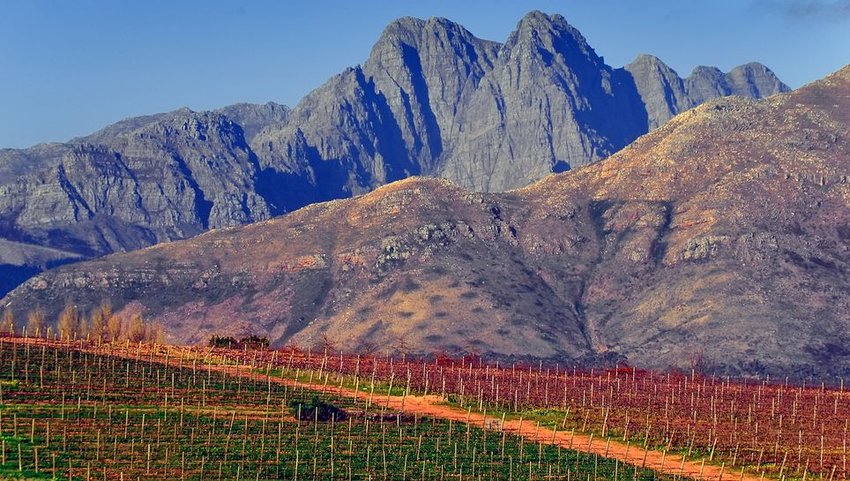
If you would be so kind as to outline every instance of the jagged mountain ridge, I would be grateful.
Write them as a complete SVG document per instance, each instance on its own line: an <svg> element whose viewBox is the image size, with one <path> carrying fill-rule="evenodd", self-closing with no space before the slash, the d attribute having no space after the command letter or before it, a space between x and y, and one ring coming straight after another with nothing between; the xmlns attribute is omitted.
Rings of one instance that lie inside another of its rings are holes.
<svg viewBox="0 0 850 481"><path fill-rule="evenodd" d="M58 310L66 301L93 308L106 298L124 314L140 310L166 327L171 342L203 342L211 335L268 334L276 344L293 343L305 346L331 343L342 350L391 349L418 352L478 352L494 356L529 356L578 362L615 358L643 368L696 367L712 372L736 375L766 374L825 379L850 374L850 325L846 316L850 302L850 66L824 79L791 93L756 101L735 97L713 100L680 115L608 159L505 193L473 193L443 179L410 178L355 198L317 204L276 219L209 232L191 239L53 269L32 279L3 299L2 304L20 313L32 305Z"/></svg>
<svg viewBox="0 0 850 481"><path fill-rule="evenodd" d="M362 193L384 183L411 175L436 175L477 191L502 191L521 187L554 171L561 171L606 157L674 115L713 97L736 94L757 98L788 90L768 68L753 62L725 74L709 67L699 68L686 80L655 58L654 64L666 74L661 80L651 68L643 68L645 55L629 66L617 70L605 64L580 33L561 16L533 12L524 17L504 44L482 41L457 24L444 19L399 19L387 27L362 67L351 69L327 82L297 105L287 125L272 127L259 134L251 144L261 161L273 168L296 166L306 151L312 154L310 163L343 175L319 176L315 183L345 193ZM675 98L672 104L663 103L667 96Z"/></svg>
<svg viewBox="0 0 850 481"><path fill-rule="evenodd" d="M648 68L610 68L562 16L533 12L523 18L504 44L479 39L461 26L446 19L398 19L386 28L363 65L342 72L308 95L293 109L271 103L263 105L238 104L212 112L178 111L129 119L65 144L49 144L23 150L0 150L0 238L88 257L189 237L211 228L248 223L292 211L310 203L365 193L386 183L416 175L442 176L474 190L497 191L520 187L553 171L561 171L605 157L671 116L712 96L734 94L763 96L788 89L766 68L755 64L724 74L708 69L683 80L659 61L654 62L664 74L662 81Z"/></svg>
<svg viewBox="0 0 850 481"><path fill-rule="evenodd" d="M714 67L699 66L685 79L680 78L676 72L652 55L642 54L634 61L623 68L633 76L638 91L647 111L649 128L653 130L677 114L714 98L732 95L753 98L763 98L778 92L787 91L786 87L761 64L751 63L736 67L726 74Z"/></svg>

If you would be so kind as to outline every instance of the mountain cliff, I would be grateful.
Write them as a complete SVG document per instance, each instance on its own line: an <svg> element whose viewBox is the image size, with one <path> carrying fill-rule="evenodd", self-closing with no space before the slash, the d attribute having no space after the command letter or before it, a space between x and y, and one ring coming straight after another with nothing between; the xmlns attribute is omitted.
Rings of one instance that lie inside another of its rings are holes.
<svg viewBox="0 0 850 481"><path fill-rule="evenodd" d="M711 98L728 95L762 97L787 90L768 68L752 63L725 74L716 69L700 68L684 80L658 60L644 55L625 68L611 68L562 16L532 12L523 18L504 44L482 40L450 20L402 18L387 26L363 65L345 70L309 94L293 110L278 104L238 104L210 112L178 111L128 119L64 144L48 144L22 150L0 150L0 238L36 249L41 247L68 253L64 261L135 249L162 242L190 237L208 229L253 222L292 211L312 203L366 193L384 184L416 175L443 177L475 191L496 192L522 187L552 172L561 172L607 157L674 115ZM5 259L0 248L0 267L16 265ZM44 266L27 264L21 267L38 270Z"/></svg>
<svg viewBox="0 0 850 481"><path fill-rule="evenodd" d="M109 299L121 312L139 311L165 325L171 342L203 342L211 335L268 334L275 344L330 344L345 350L382 348L421 352L478 352L495 356L532 356L562 360L620 359L641 367L661 368L698 366L717 373L846 376L850 371L850 326L845 314L850 306L850 66L831 76L791 93L757 101L736 97L713 100L679 115L607 159L504 193L474 193L443 179L412 178L392 183L362 196L313 205L284 216L247 226L218 229L190 239L58 268L36 276L1 301L6 307L20 312L37 305L56 313L67 301L89 307Z"/></svg>

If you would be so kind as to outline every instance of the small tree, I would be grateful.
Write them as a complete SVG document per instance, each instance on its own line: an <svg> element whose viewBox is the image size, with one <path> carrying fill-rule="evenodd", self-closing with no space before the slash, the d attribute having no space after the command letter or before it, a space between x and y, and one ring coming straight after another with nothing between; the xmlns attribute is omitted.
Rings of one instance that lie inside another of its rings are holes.
<svg viewBox="0 0 850 481"><path fill-rule="evenodd" d="M366 340L361 342L360 343L358 351L360 354L366 357L372 357L377 353L379 346L375 343L371 341Z"/></svg>
<svg viewBox="0 0 850 481"><path fill-rule="evenodd" d="M325 355L331 354L336 352L336 346L334 342L327 333L323 333L320 338L319 344L315 347Z"/></svg>
<svg viewBox="0 0 850 481"><path fill-rule="evenodd" d="M141 342L146 340L147 331L147 327L143 318L140 313L134 313L131 317L127 331L127 338L132 342Z"/></svg>
<svg viewBox="0 0 850 481"><path fill-rule="evenodd" d="M113 315L111 305L103 301L100 306L93 311L89 326L89 333L91 340L99 343L104 340L107 340L111 337L109 331L108 326L112 319Z"/></svg>
<svg viewBox="0 0 850 481"><path fill-rule="evenodd" d="M11 335L15 335L14 314L10 309L6 309L3 316L2 325L0 328L0 331L5 332Z"/></svg>
<svg viewBox="0 0 850 481"><path fill-rule="evenodd" d="M402 360L406 356L411 352L411 346L405 334L397 336L396 351L402 355Z"/></svg>
<svg viewBox="0 0 850 481"><path fill-rule="evenodd" d="M76 337L82 339L88 339L89 331L90 326L89 321L86 316L80 313L78 318L79 320L79 327L76 333Z"/></svg>
<svg viewBox="0 0 850 481"><path fill-rule="evenodd" d="M107 330L107 340L114 341L120 339L122 335L123 331L122 317L113 314L110 315L107 321L106 332Z"/></svg>
<svg viewBox="0 0 850 481"><path fill-rule="evenodd" d="M43 311L38 308L29 312L27 318L27 334L35 336L45 336L46 334L45 330L46 326L46 317Z"/></svg>
<svg viewBox="0 0 850 481"><path fill-rule="evenodd" d="M74 305L69 305L61 312L57 326L61 338L71 340L80 335L82 330L82 319L76 306Z"/></svg>
<svg viewBox="0 0 850 481"><path fill-rule="evenodd" d="M145 333L145 341L160 344L164 343L164 330L161 324L157 323L151 323L146 326Z"/></svg>

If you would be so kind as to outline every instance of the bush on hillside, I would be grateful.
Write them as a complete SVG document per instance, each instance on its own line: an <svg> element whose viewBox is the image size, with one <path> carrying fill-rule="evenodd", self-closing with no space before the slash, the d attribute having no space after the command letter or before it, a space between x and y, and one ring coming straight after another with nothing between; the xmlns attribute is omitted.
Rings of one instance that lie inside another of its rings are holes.
<svg viewBox="0 0 850 481"><path fill-rule="evenodd" d="M235 348L239 345L235 338L227 336L215 336L215 335L210 338L209 343L208 342L209 347L220 348Z"/></svg>

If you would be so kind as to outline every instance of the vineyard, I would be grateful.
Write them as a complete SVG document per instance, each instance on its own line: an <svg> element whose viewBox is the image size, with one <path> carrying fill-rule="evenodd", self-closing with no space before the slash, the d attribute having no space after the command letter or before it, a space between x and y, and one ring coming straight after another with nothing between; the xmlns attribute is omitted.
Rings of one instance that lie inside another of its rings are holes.
<svg viewBox="0 0 850 481"><path fill-rule="evenodd" d="M531 419L565 430L572 429L661 451L675 453L726 467L727 472L749 471L757 476L779 479L847 479L847 433L850 420L850 393L844 390L843 382L833 387L746 380L737 381L679 373L656 373L627 368L593 371L513 365L508 367L483 363L480 359L435 359L426 361L295 351L224 351L216 352L225 362L243 363L264 368L279 368L283 376L328 376L332 373L343 376L343 382L353 386L382 382L385 389L400 389L406 393L437 394L460 406L479 411Z"/></svg>
<svg viewBox="0 0 850 481"><path fill-rule="evenodd" d="M356 358L343 358L333 367L330 357L306 355L295 351L207 351L126 344L100 346L20 339L0 339L0 479L132 480L139 479L315 480L324 479L474 480L483 479L530 480L559 479L673 479L639 467L553 445L525 440L493 425L487 430L462 422L445 421L391 409L380 403L378 389L387 388L382 394L413 389L413 375L399 377L409 364L388 364L374 360L364 362L358 375ZM343 397L315 385L331 385L355 383L364 393L360 398ZM297 383L272 382L272 373L315 381L311 390ZM254 369L238 371L234 364L245 362L249 356ZM392 388L397 378L406 382ZM343 375L354 365L355 373ZM232 371L220 367L234 366Z"/></svg>

